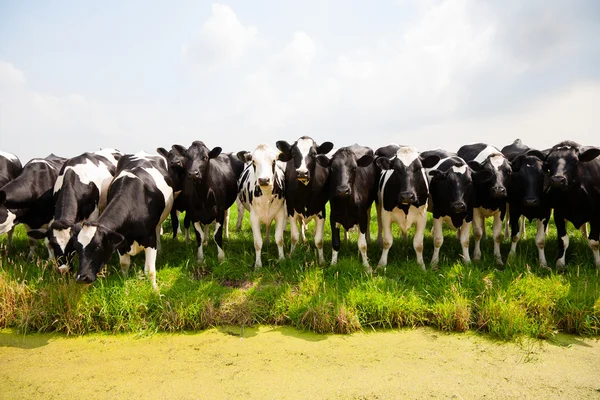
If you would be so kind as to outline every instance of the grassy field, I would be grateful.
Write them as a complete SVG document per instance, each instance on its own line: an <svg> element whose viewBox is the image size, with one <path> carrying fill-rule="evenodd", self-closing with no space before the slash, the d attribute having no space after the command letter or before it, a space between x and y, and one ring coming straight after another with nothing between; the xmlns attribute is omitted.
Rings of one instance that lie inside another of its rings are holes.
<svg viewBox="0 0 600 400"><path fill-rule="evenodd" d="M38 259L31 263L25 259L28 244L24 228L17 229L9 256L2 256L0 263L0 328L16 328L21 332L62 332L76 335L100 331L148 334L157 331L198 330L217 325L253 326L259 324L287 325L318 332L344 333L375 328L431 326L443 331L480 331L501 339L511 339L521 336L548 338L558 331L590 336L600 335L600 280L590 251L580 233L570 226L571 244L567 255L568 268L565 274L538 267L534 224L527 225L527 239L520 242L517 257L501 270L495 268L492 252L491 226L487 226L488 238L482 242L483 261L465 267L460 262L460 245L453 231L446 230L438 270L423 272L415 262L411 231L408 240L402 240L396 226L387 271L377 270L371 275L364 272L357 249L356 233L351 233L348 243L343 242L338 265L317 265L312 234L314 228L311 223L307 234L308 244L299 244L291 258L278 262L275 243L263 247L263 268L255 273L253 241L247 214L241 232L234 232L236 209L232 207L230 224L233 233L225 243L226 261L218 265L215 243L211 240L205 249L206 265L197 266L195 240L186 245L183 235L171 240L170 222L165 224L165 233L157 262L159 292L154 291L143 275L143 253L133 258L129 276L121 276L116 254L100 279L90 286L76 284L71 274L63 276L46 260L47 252L41 241L37 249ZM547 260L553 266L556 253L556 231L551 223L546 249ZM372 267L376 265L382 251L374 240L370 244L368 252ZM424 258L429 263L433 249L431 233L426 231ZM325 238L325 254L328 261L331 256L330 229L326 223ZM506 238L501 248L505 258L511 245ZM376 220L373 214L371 231L373 239L376 234ZM6 236L0 238L0 252L6 249ZM289 249L289 232L285 234L286 256Z"/></svg>

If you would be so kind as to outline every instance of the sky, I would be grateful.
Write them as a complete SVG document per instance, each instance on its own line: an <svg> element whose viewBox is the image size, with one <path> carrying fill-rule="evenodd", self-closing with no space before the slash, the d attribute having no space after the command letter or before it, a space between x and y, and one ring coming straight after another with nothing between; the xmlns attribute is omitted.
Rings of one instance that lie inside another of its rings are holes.
<svg viewBox="0 0 600 400"><path fill-rule="evenodd" d="M485 0L381 0L375 1L333 0L131 1L3 0L0 9L0 150L15 153L23 161L53 153L67 158L108 146L129 153L180 144L188 147L194 140L203 140L209 148L220 146L226 151L252 150L260 143L274 144L281 139L292 142L304 134L340 147L356 143L376 148L391 143L416 146L420 150L440 148L455 152L463 143L486 142L500 148L518 138L531 147L543 149L568 139L587 145L600 145L600 2L593 0L499 1Z"/></svg>

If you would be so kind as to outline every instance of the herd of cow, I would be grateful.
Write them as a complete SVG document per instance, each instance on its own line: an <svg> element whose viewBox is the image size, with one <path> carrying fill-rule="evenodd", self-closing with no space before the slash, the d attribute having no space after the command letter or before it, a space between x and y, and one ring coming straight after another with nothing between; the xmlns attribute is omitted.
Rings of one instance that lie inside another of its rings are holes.
<svg viewBox="0 0 600 400"><path fill-rule="evenodd" d="M378 240L383 249L378 266L386 266L392 239L391 224L396 222L404 233L415 224L413 244L418 262L424 270L423 241L428 211L433 214L434 249L431 265L436 267L443 241L442 222L457 230L465 263L470 263L469 242L472 224L474 243L473 259L481 259L480 243L486 217L493 217L494 258L499 265L503 263L500 249L503 219L510 227L512 242L509 257L515 254L517 243L524 230L524 219L537 220L536 242L541 266L547 266L544 249L547 224L553 210L558 236L557 269L563 269L569 240L565 224L567 220L587 233L587 222L590 226L588 243L593 253L596 267L600 269L600 149L566 141L542 151L529 148L517 140L501 150L483 143L462 146L456 154L437 149L419 153L414 147L392 144L375 150L357 144L335 150L331 142L317 143L309 137L302 137L293 143L278 141L276 150L262 143L252 152L222 153L220 146L209 150L202 141L196 141L188 148L174 144L170 151L159 147L157 156L146 153L124 154L112 149L91 152L69 159L53 156L32 159L23 167L14 154L0 152L0 234L8 233L8 248L15 225L24 223L30 240L30 256L34 255L36 240L44 239L51 259L55 260L61 272L67 272L78 254L79 265L75 280L90 284L115 251L119 253L121 267L125 273L130 265L130 256L145 250L145 272L156 288L155 264L163 223L170 213L175 236L178 230L179 211L186 211L184 227L193 226L196 234L198 263L203 261L208 225L215 222L214 239L217 245L219 262L223 260L223 229L228 236L228 212L235 201L238 205L238 229L245 209L249 211L256 255L255 267L261 267L262 232L259 224L266 224L266 241L273 219L275 223L275 239L280 259L284 257L283 239L286 222L290 223L292 253L309 220L316 222L314 239L320 263L324 263L323 234L326 216L326 203L330 203L330 221L332 236L332 264L336 264L340 245L340 225L347 231L358 224L358 246L365 269L370 270L367 251L372 203L377 204Z"/></svg>

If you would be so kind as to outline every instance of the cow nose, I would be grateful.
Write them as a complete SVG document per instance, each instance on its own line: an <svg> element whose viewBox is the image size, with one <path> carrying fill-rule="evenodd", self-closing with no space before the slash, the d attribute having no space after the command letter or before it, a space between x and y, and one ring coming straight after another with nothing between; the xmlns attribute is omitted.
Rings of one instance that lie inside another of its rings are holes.
<svg viewBox="0 0 600 400"><path fill-rule="evenodd" d="M346 187L339 187L337 190L337 192L338 196L343 197L349 196L350 194L350 187L348 186L344 186Z"/></svg>
<svg viewBox="0 0 600 400"><path fill-rule="evenodd" d="M301 180L308 180L309 178L309 174L308 170L297 170L298 179Z"/></svg>
<svg viewBox="0 0 600 400"><path fill-rule="evenodd" d="M503 186L496 186L492 187L492 193L494 197L499 198L506 197L506 188Z"/></svg>
<svg viewBox="0 0 600 400"><path fill-rule="evenodd" d="M461 201L457 202L455 202L452 204L452 208L455 213L462 213L466 211L467 209L467 207L465 203Z"/></svg>
<svg viewBox="0 0 600 400"><path fill-rule="evenodd" d="M189 178L193 180L195 180L199 178L200 174L199 170L195 170L197 171L189 171L188 174Z"/></svg>
<svg viewBox="0 0 600 400"><path fill-rule="evenodd" d="M401 203L406 204L411 204L415 202L416 198L415 194L413 192L408 191L400 193L400 197Z"/></svg>
<svg viewBox="0 0 600 400"><path fill-rule="evenodd" d="M562 175L553 175L551 179L551 183L553 187L562 187L566 186L566 177Z"/></svg>
<svg viewBox="0 0 600 400"><path fill-rule="evenodd" d="M270 181L270 178L260 178L259 177L258 182L260 186L265 186L269 185Z"/></svg>
<svg viewBox="0 0 600 400"><path fill-rule="evenodd" d="M530 207L538 206L539 204L539 200L536 198L525 198L523 201L524 205Z"/></svg>
<svg viewBox="0 0 600 400"><path fill-rule="evenodd" d="M95 281L95 277L94 277L87 275L77 274L76 279L77 282L79 283L83 283L87 284L92 283Z"/></svg>

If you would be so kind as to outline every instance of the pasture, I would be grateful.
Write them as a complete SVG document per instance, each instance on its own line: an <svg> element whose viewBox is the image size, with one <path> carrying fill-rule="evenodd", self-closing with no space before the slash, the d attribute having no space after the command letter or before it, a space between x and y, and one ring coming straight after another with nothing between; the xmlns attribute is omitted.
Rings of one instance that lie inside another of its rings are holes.
<svg viewBox="0 0 600 400"><path fill-rule="evenodd" d="M430 217L425 235L424 257L428 270L424 273L415 261L411 230L406 240L401 238L397 226L393 226L394 240L386 270L378 269L371 275L366 273L357 250L357 233L351 232L347 243L343 241L337 265L331 265L331 234L328 219L325 228L325 265L318 265L313 240L314 225L310 223L307 233L308 243L300 243L289 258L289 225L284 235L286 259L278 262L274 240L263 247L263 267L256 272L253 267L255 255L250 225L246 214L241 232L235 232L236 205L230 211L230 238L224 239L225 261L219 264L212 236L205 250L205 265L197 265L194 237L187 245L182 235L173 240L167 219L157 262L158 292L143 275L143 253L133 258L128 277L121 275L116 254L94 285L76 285L72 272L62 276L48 260L46 248L39 242L34 262L27 261L27 237L22 225L15 231L12 250L0 260L0 328L15 328L20 332L61 332L72 336L96 332L120 332L145 333L200 330L215 326L234 325L243 328L261 324L286 325L321 333L347 333L382 328L430 326L445 332L476 331L504 340L522 336L549 338L559 331L587 336L600 335L600 272L594 267L592 254L579 232L569 225L571 241L567 256L567 271L561 274L538 266L534 224L527 223L527 238L519 242L517 256L500 270L496 268L492 252L491 226L488 220L487 237L482 243L483 260L467 266L460 264L460 245L453 230L444 230L444 244L441 250L439 268L434 271L429 266L433 248ZM368 255L372 268L376 266L381 250L375 240L377 228L373 207ZM556 257L556 228L551 220L545 254L552 267ZM511 240L504 238L501 255L506 259ZM6 236L0 238L0 251L6 251Z"/></svg>

